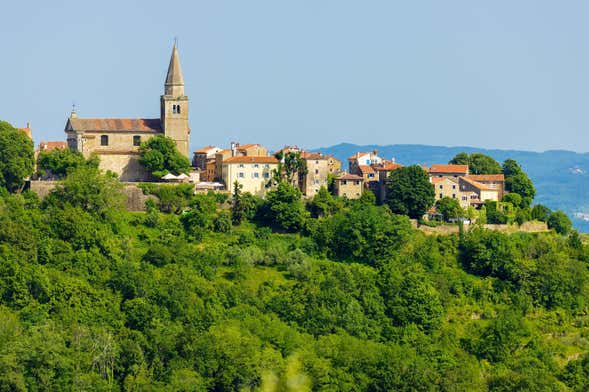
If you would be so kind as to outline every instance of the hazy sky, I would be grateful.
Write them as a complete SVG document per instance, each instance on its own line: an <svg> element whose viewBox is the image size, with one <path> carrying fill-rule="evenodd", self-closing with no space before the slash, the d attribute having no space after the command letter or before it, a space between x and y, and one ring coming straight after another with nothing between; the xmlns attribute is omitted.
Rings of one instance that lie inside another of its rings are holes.
<svg viewBox="0 0 589 392"><path fill-rule="evenodd" d="M65 140L63 129L74 100L80 117L159 117L159 103L174 36L178 36L187 94L191 100L192 147L210 144L225 145L232 140L263 143L272 148L290 143L312 148L345 142L386 144L411 143L539 150L562 148L589 152L589 1L484 1L386 1L304 0L114 1L21 1L1 2L0 43L0 117L20 127L30 120L36 140Z"/></svg>

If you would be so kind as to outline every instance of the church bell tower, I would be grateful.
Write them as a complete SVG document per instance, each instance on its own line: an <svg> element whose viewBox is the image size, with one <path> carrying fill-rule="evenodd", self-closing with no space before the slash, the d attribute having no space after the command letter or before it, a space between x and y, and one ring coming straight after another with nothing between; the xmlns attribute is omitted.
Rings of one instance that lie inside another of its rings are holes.
<svg viewBox="0 0 589 392"><path fill-rule="evenodd" d="M161 107L161 125L165 135L173 139L176 143L177 149L189 159L190 131L188 119L189 113L188 97L184 95L184 82L176 42L174 44L165 83L165 92L160 101Z"/></svg>

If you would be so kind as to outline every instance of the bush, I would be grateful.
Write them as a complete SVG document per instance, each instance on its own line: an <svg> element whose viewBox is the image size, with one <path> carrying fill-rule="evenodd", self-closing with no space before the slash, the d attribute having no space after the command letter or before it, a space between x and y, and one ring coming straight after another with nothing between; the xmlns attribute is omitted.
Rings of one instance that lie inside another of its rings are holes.
<svg viewBox="0 0 589 392"><path fill-rule="evenodd" d="M557 233L565 235L569 233L572 228L572 223L569 217L562 211L558 210L551 213L548 219L548 226L550 229L554 229Z"/></svg>

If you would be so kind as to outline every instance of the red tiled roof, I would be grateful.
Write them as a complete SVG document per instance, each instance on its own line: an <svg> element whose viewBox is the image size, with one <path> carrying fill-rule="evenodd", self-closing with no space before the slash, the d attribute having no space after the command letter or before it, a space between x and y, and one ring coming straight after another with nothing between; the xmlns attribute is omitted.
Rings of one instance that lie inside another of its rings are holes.
<svg viewBox="0 0 589 392"><path fill-rule="evenodd" d="M346 173L345 173L337 177L336 178L336 179L341 180L363 180L363 177L352 174Z"/></svg>
<svg viewBox="0 0 589 392"><path fill-rule="evenodd" d="M327 159L323 154L314 152L307 152L303 151L302 153L301 151L301 158L311 160L320 160Z"/></svg>
<svg viewBox="0 0 589 392"><path fill-rule="evenodd" d="M210 150L216 148L215 146L206 146L194 151L196 153L206 153Z"/></svg>
<svg viewBox="0 0 589 392"><path fill-rule="evenodd" d="M375 173L375 171L371 166L365 165L359 165L358 167L359 169L363 174L368 173Z"/></svg>
<svg viewBox="0 0 589 392"><path fill-rule="evenodd" d="M503 174L488 174L484 175L470 175L466 176L466 177L475 181L504 181L505 179Z"/></svg>
<svg viewBox="0 0 589 392"><path fill-rule="evenodd" d="M231 157L224 160L223 163L261 163L276 164L279 162L276 158L269 156L234 156L236 157Z"/></svg>
<svg viewBox="0 0 589 392"><path fill-rule="evenodd" d="M241 145L237 147L238 150L247 149L255 147L259 147L262 145L258 144L244 144L246 145Z"/></svg>
<svg viewBox="0 0 589 392"><path fill-rule="evenodd" d="M140 118L132 119L113 118L95 119L70 118L68 121L72 129L78 131L122 131L145 132L161 132L162 130L160 119L144 119Z"/></svg>
<svg viewBox="0 0 589 392"><path fill-rule="evenodd" d="M48 151L50 151L56 149L64 149L68 147L67 142L61 141L51 141L49 142L43 141L39 143L39 150Z"/></svg>
<svg viewBox="0 0 589 392"><path fill-rule="evenodd" d="M497 189L491 188L486 185L468 178L469 177L461 177L462 180L481 190L484 190L497 191Z"/></svg>
<svg viewBox="0 0 589 392"><path fill-rule="evenodd" d="M433 173L462 173L466 174L468 171L468 165L462 165L442 164L433 164L428 172Z"/></svg>
<svg viewBox="0 0 589 392"><path fill-rule="evenodd" d="M354 160L363 155L370 154L370 152L357 152L357 153L349 157L348 160Z"/></svg>
<svg viewBox="0 0 589 392"><path fill-rule="evenodd" d="M390 171L395 170L404 166L401 164L389 162L388 162L381 165L375 166L373 166L374 169L378 171Z"/></svg>

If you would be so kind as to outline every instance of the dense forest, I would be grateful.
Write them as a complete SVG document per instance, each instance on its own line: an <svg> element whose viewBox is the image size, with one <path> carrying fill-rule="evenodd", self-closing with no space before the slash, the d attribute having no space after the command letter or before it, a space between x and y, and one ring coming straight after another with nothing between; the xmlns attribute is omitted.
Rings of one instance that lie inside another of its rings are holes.
<svg viewBox="0 0 589 392"><path fill-rule="evenodd" d="M156 196L147 203L147 212L127 213L117 178L99 171L95 161L58 153L52 157L53 168L68 166L61 173L64 178L44 201L4 176L0 196L0 390L5 391L449 391L583 391L589 389L589 247L577 232L503 234L476 226L457 235L427 236L412 227L408 217L392 213L389 205L377 206L370 191L357 200L337 199L323 189L310 202L302 201L299 190L283 181L262 201L235 186L231 193L193 194L191 185L143 184L144 192ZM0 144L9 145L15 137L4 140L0 131Z"/></svg>
<svg viewBox="0 0 589 392"><path fill-rule="evenodd" d="M198 391L217 390L303 391L308 390L353 391L430 390L587 390L589 375L587 293L587 247L576 232L566 236L549 233L508 235L476 228L458 235L427 237L412 228L407 217L392 214L387 206L375 206L370 196L354 201L335 200L326 195L305 205L288 185L281 185L263 201L238 192L239 202L232 207L227 197L219 194L192 195L180 186L151 186L150 192L160 194L160 202L150 202L146 213L124 212L118 181L89 165L75 168L44 202L25 190L22 194L4 193L0 205L0 390Z"/></svg>

